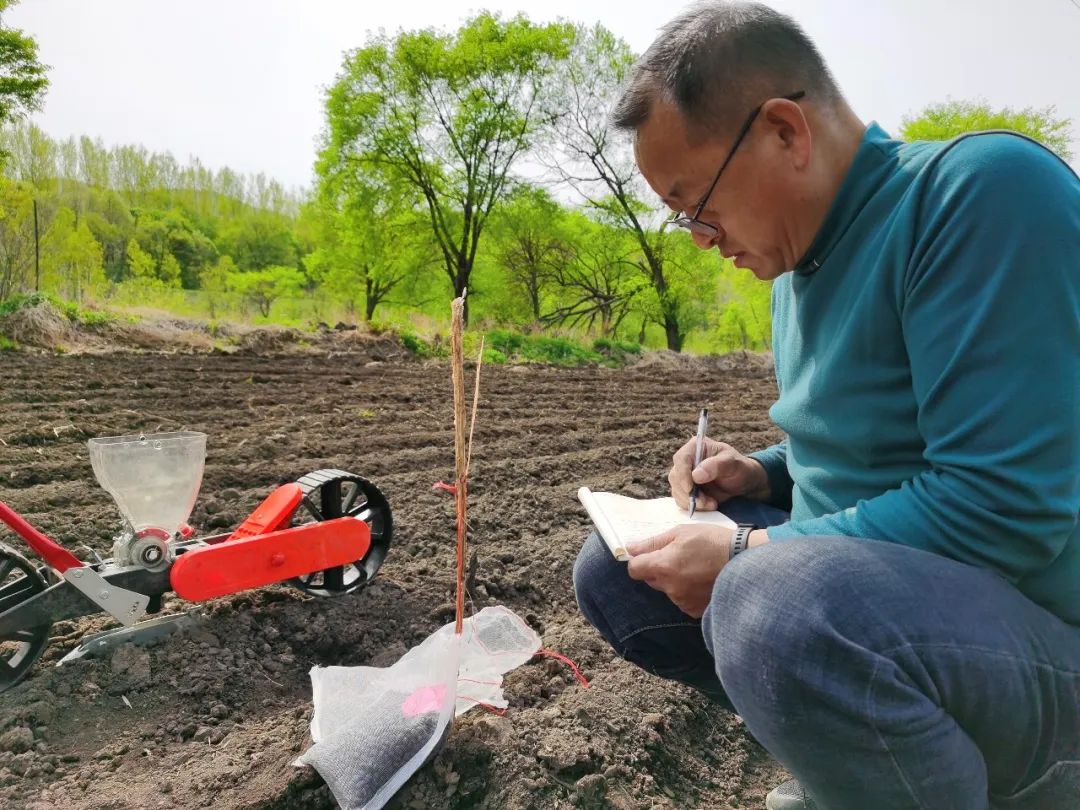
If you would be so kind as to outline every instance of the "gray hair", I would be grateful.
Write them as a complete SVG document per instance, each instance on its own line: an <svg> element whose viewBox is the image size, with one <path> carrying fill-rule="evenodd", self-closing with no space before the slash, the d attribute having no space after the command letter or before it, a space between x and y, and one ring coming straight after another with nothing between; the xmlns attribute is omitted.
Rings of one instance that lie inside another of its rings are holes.
<svg viewBox="0 0 1080 810"><path fill-rule="evenodd" d="M691 132L703 135L731 128L736 117L748 115L756 105L768 99L805 90L808 99L827 106L837 103L843 96L816 46L793 19L759 3L703 0L692 5L662 28L659 36L634 66L628 82L612 113L612 122L617 128L635 130L647 120L654 102L660 97L674 104L688 121Z"/></svg>

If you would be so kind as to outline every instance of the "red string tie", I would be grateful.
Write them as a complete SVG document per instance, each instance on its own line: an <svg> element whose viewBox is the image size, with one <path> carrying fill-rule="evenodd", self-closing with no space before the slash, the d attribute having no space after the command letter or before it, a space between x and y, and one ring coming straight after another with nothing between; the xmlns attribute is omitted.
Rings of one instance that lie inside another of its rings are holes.
<svg viewBox="0 0 1080 810"><path fill-rule="evenodd" d="M581 672L577 665L569 658L555 651L543 648L535 654L538 656L550 657L561 661L570 667L574 675L583 687L587 688L591 685Z"/></svg>

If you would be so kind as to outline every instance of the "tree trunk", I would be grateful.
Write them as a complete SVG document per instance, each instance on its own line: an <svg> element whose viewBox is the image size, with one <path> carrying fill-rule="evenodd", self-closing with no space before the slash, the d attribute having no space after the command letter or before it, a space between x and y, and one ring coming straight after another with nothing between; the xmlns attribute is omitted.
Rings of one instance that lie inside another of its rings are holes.
<svg viewBox="0 0 1080 810"><path fill-rule="evenodd" d="M373 314L378 303L377 299L373 292L373 285L370 277L365 277L365 314L364 319L367 324L372 320Z"/></svg>
<svg viewBox="0 0 1080 810"><path fill-rule="evenodd" d="M671 314L664 312L664 326L668 349L675 352L681 352L683 341L683 337L680 333L677 322Z"/></svg>
<svg viewBox="0 0 1080 810"><path fill-rule="evenodd" d="M540 303L539 284L534 280L529 289L531 306L534 317L534 322L539 322L541 314L540 309Z"/></svg>
<svg viewBox="0 0 1080 810"><path fill-rule="evenodd" d="M670 351L681 352L683 341L683 336L679 328L677 315L671 303L667 298L667 286L663 271L663 265L662 258L651 248L646 240L642 237L641 244L653 286L657 293L662 314L667 346Z"/></svg>

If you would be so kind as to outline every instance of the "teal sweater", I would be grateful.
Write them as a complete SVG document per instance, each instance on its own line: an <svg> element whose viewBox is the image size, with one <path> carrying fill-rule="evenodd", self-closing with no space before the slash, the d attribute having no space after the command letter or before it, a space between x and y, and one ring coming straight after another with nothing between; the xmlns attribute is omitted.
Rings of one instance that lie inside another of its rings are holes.
<svg viewBox="0 0 1080 810"><path fill-rule="evenodd" d="M942 143L900 143L872 123L818 235L798 268L773 283L773 346L780 397L769 413L788 439L754 456L765 465L776 502L790 494L791 521L768 530L771 541L810 535L843 535L901 543L995 571L1032 599L1073 624L1080 621L1080 180L1058 157L1028 139L1007 133L981 133Z"/></svg>

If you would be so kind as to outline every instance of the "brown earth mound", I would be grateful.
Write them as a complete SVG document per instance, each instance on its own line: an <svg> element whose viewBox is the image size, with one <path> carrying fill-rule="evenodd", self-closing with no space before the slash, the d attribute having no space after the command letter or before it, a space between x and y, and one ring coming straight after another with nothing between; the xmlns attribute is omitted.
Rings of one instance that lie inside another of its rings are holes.
<svg viewBox="0 0 1080 810"><path fill-rule="evenodd" d="M50 301L43 301L37 304L17 310L0 319L0 333L19 344L50 349L59 349L72 338L73 330L70 321Z"/></svg>
<svg viewBox="0 0 1080 810"><path fill-rule="evenodd" d="M333 808L333 800L315 772L289 764L307 744L311 705L308 671L312 665L388 665L453 615L453 503L431 485L454 474L449 372L445 362L396 363L393 345L359 353L313 352L271 356L209 354L42 356L9 352L0 358L0 498L79 555L107 551L119 520L109 497L94 483L83 440L91 436L189 428L210 434L204 487L191 521L201 533L236 524L275 486L323 466L367 475L388 495L398 527L394 546L376 581L364 591L335 600L314 599L284 585L212 601L198 629L150 648L121 648L106 659L53 667L83 634L110 626L101 616L55 624L52 643L31 679L0 697L0 806L36 808ZM683 808L762 807L764 792L782 775L733 719L688 689L654 679L615 657L577 614L570 570L588 523L573 494L580 484L642 496L664 494L670 453L690 435L703 400L715 401L712 433L750 451L778 438L764 416L776 392L767 360L734 356L722 360L661 362L625 370L486 367L484 373L470 492L471 543L478 556L473 607L501 602L528 619L549 647L574 659L593 685L584 690L561 662L539 657L508 675L505 718L474 710L457 722L446 746L390 803L392 808ZM173 599L168 612L191 607ZM5 531L3 541L23 545Z"/></svg>
<svg viewBox="0 0 1080 810"><path fill-rule="evenodd" d="M133 318L117 315L87 324L73 322L50 301L46 300L32 306L23 308L0 318L0 335L16 343L20 349L32 351L43 350L68 354L111 354L123 352L152 353L208 353L273 355L297 353L362 355L369 360L380 361L410 359L412 356L393 333L375 334L355 327L338 330L320 329L314 332L276 326L210 325L201 321L169 317L145 317Z"/></svg>

